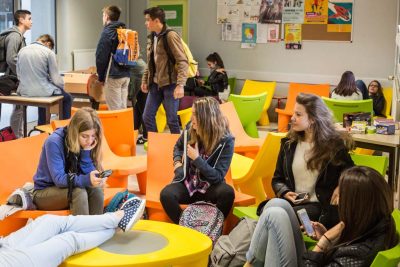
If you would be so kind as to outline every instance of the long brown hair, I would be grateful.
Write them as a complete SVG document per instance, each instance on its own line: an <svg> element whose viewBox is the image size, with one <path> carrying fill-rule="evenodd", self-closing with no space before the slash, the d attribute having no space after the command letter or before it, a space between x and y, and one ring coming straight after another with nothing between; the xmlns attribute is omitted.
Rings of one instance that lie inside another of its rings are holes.
<svg viewBox="0 0 400 267"><path fill-rule="evenodd" d="M353 142L350 136L346 133L338 132L335 128L333 121L332 113L328 109L320 97L312 94L306 94L300 93L296 98L296 103L303 105L310 121L312 122L310 128L312 135L313 145L311 150L309 159L307 161L307 168L310 170L320 170L323 164L323 163L330 162L335 165L338 165L342 163L339 158L335 158L337 152L345 147L350 151L353 147ZM287 135L291 142L295 142L304 141L305 135L305 131L297 132L291 129Z"/></svg>
<svg viewBox="0 0 400 267"><path fill-rule="evenodd" d="M68 151L75 154L79 154L81 149L79 141L79 133L94 129L96 134L97 144L91 151L91 157L97 169L100 171L102 170L102 155L101 150L102 146L103 132L101 123L97 115L96 111L91 108L85 107L78 110L71 119L69 124L67 128L67 134L65 142L66 147Z"/></svg>
<svg viewBox="0 0 400 267"><path fill-rule="evenodd" d="M356 86L355 79L353 72L349 71L345 71L342 75L341 79L338 85L334 90L334 91L337 95L346 96L350 96L354 93L360 94L360 93Z"/></svg>
<svg viewBox="0 0 400 267"><path fill-rule="evenodd" d="M387 219L388 224L385 230L386 234L385 241L385 249L388 249L397 244L398 238L395 223L391 215L394 209L393 202L393 193L389 186L382 175L372 168L361 166L355 166L344 171L341 176L339 182L339 208L338 206L340 220L344 222L345 226L338 243L345 243L362 236L377 225L383 219Z"/></svg>
<svg viewBox="0 0 400 267"><path fill-rule="evenodd" d="M381 96L383 95L383 91L382 86L380 82L376 80L372 80L369 84L367 89L369 89L369 87L370 87L372 83L376 83L378 88L376 95Z"/></svg>
<svg viewBox="0 0 400 267"><path fill-rule="evenodd" d="M197 142L202 144L205 150L206 154L210 154L224 135L230 134L228 120L222 113L220 109L218 101L212 97L204 97L196 100L193 105L195 111L193 116L196 116L197 122L197 131L191 126L189 130L191 138L188 143L194 145Z"/></svg>

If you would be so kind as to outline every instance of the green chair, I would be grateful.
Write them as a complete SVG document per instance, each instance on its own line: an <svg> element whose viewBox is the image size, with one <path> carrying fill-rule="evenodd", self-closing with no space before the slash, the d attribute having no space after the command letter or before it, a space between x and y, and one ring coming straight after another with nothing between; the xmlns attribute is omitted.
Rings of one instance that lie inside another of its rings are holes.
<svg viewBox="0 0 400 267"><path fill-rule="evenodd" d="M366 166L374 169L380 173L381 175L385 176L388 166L388 157L384 156L378 156L359 154L351 154L351 157L355 165L360 166Z"/></svg>
<svg viewBox="0 0 400 267"><path fill-rule="evenodd" d="M400 262L400 242L398 245L391 249L379 252L375 258L371 265L371 267L379 267L383 266L388 267L393 267L397 266ZM396 209L392 212L392 216L394 219L396 226L396 231L399 236L400 236L400 210Z"/></svg>
<svg viewBox="0 0 400 267"><path fill-rule="evenodd" d="M228 99L233 103L237 112L244 129L248 135L255 138L259 138L256 122L260 119L263 108L267 95L267 93L264 93L250 96L246 96L231 94Z"/></svg>
<svg viewBox="0 0 400 267"><path fill-rule="evenodd" d="M230 89L230 93L234 92L236 84L236 77L230 77L229 79L228 77L228 82Z"/></svg>
<svg viewBox="0 0 400 267"><path fill-rule="evenodd" d="M345 100L339 100L325 97L321 97L329 109L333 112L333 116L336 122L342 122L343 120L343 114L345 113L362 112L370 112L372 117L373 115L373 104L372 99L364 100L355 100L351 101Z"/></svg>

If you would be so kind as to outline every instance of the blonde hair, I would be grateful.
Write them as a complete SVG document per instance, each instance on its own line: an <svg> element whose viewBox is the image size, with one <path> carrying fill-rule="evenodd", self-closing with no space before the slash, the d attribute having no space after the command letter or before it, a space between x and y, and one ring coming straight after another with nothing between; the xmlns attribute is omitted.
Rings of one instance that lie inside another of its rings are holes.
<svg viewBox="0 0 400 267"><path fill-rule="evenodd" d="M218 102L215 98L211 97L198 98L193 104L194 114L197 120L197 130L194 130L192 126L189 128L191 138L188 143L194 145L197 142L202 144L205 150L206 154L210 154L224 135L230 134L228 121L221 111Z"/></svg>
<svg viewBox="0 0 400 267"><path fill-rule="evenodd" d="M67 129L67 134L65 142L66 148L69 152L76 154L80 154L81 147L79 141L79 134L86 131L94 129L95 131L97 143L95 147L91 151L91 157L97 169L100 171L102 170L102 155L101 151L103 134L102 127L101 123L97 115L96 111L90 108L82 108L77 111L72 118Z"/></svg>

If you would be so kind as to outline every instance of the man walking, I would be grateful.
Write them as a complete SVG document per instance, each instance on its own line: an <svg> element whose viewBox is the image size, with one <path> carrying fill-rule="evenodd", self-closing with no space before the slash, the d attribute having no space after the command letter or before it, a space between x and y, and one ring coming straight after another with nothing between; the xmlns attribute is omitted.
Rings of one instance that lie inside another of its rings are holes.
<svg viewBox="0 0 400 267"><path fill-rule="evenodd" d="M105 97L109 110L115 110L127 108L127 101L130 72L128 67L118 65L112 57L115 52L118 45L117 28L125 28L125 24L118 21L122 10L116 6L108 6L103 9L103 22L104 28L97 46L96 53L96 64L98 76L98 81L102 84L104 84Z"/></svg>
<svg viewBox="0 0 400 267"><path fill-rule="evenodd" d="M147 53L148 65L143 75L141 89L145 93L149 92L143 116L144 123L149 132L157 132L157 128L155 118L159 106L163 103L166 112L168 125L171 133L180 133L179 123L177 114L179 103L179 98L184 97L184 86L186 83L188 73L188 61L182 45L180 36L174 31L167 32L167 28L166 24L164 11L158 7L152 7L144 11L146 28L152 33L149 36L150 41L148 45ZM169 49L175 60L175 65L168 59L167 49ZM164 42L163 38L166 38L169 47L164 47Z"/></svg>

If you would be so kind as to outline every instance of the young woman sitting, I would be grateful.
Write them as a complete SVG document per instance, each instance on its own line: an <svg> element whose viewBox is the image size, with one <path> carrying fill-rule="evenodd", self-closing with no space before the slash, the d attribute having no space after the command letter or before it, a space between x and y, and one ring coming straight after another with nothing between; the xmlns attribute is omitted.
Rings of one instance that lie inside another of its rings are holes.
<svg viewBox="0 0 400 267"><path fill-rule="evenodd" d="M314 232L311 237L319 241L311 252L306 250L296 215L289 203L281 199L272 199L267 203L259 220L252 238L249 250L246 255L247 261L244 267L255 266L281 267L314 266L369 266L379 251L390 249L398 244L398 236L396 232L395 223L391 215L393 208L393 193L383 177L376 171L370 168L357 166L344 171L340 177L339 188L339 210L340 222L328 231L322 224L313 221L311 227Z"/></svg>
<svg viewBox="0 0 400 267"><path fill-rule="evenodd" d="M363 98L362 92L356 87L356 84L354 75L351 71L347 71L342 74L342 75L341 79L337 87L333 90L331 94L331 98L341 100L362 100Z"/></svg>
<svg viewBox="0 0 400 267"><path fill-rule="evenodd" d="M334 125L332 115L320 97L310 94L299 94L296 99L293 115L291 119L291 127L286 138L282 139L275 172L272 181L272 186L276 196L287 200L295 210L305 208L312 220L321 222L329 228L338 222L337 206L338 199L337 188L340 175L342 171L354 165L353 161L348 153L353 144L347 133L338 132ZM308 197L297 199L306 193Z"/></svg>
<svg viewBox="0 0 400 267"><path fill-rule="evenodd" d="M34 188L33 199L38 209L43 210L60 210L70 208L73 215L91 215L103 213L103 203L104 199L103 188L105 180L95 176L102 170L101 159L101 150L103 134L101 123L95 111L89 108L82 108L75 113L67 127L57 129L53 134L48 137L43 146L37 171L33 178L34 182Z"/></svg>
<svg viewBox="0 0 400 267"><path fill-rule="evenodd" d="M198 201L208 201L214 203L226 218L232 207L235 195L233 188L225 183L225 176L230 166L234 149L234 139L229 130L227 119L222 115L218 101L211 97L197 99L194 103L192 109L192 120L178 140L174 148L174 154L173 152L175 174L172 183L168 185L161 191L160 196L161 203L165 211L171 220L177 224L179 221L182 211L179 204L189 204Z"/></svg>
<svg viewBox="0 0 400 267"><path fill-rule="evenodd" d="M373 107L374 115L377 116L382 117L386 117L383 113L384 106L386 101L385 100L381 84L376 80L372 80L368 86L368 88L369 98L373 100Z"/></svg>

